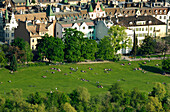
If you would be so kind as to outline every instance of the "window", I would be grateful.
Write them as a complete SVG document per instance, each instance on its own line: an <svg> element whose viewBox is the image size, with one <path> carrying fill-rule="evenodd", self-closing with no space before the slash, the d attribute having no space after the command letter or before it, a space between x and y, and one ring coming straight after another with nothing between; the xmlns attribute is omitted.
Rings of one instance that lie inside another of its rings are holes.
<svg viewBox="0 0 170 112"><path fill-rule="evenodd" d="M58 31L57 34L58 36Z"/></svg>
<svg viewBox="0 0 170 112"><path fill-rule="evenodd" d="M170 22L169 25L170 27Z"/></svg>
<svg viewBox="0 0 170 112"><path fill-rule="evenodd" d="M142 28L142 31L144 31L144 28Z"/></svg>
<svg viewBox="0 0 170 112"><path fill-rule="evenodd" d="M139 28L139 31L141 31L141 28Z"/></svg>
<svg viewBox="0 0 170 112"><path fill-rule="evenodd" d="M162 19L162 16L160 16L160 19Z"/></svg>
<svg viewBox="0 0 170 112"><path fill-rule="evenodd" d="M149 28L146 28L146 32L148 29Z"/></svg>
<svg viewBox="0 0 170 112"><path fill-rule="evenodd" d="M14 33L11 33L11 36L14 37Z"/></svg>
<svg viewBox="0 0 170 112"><path fill-rule="evenodd" d="M97 8L97 11L99 11L99 8Z"/></svg>
<svg viewBox="0 0 170 112"><path fill-rule="evenodd" d="M164 16L164 19L166 19L166 16Z"/></svg>
<svg viewBox="0 0 170 112"><path fill-rule="evenodd" d="M152 27L150 27L150 31L152 31Z"/></svg>
<svg viewBox="0 0 170 112"><path fill-rule="evenodd" d="M90 16L93 17L93 14Z"/></svg>
<svg viewBox="0 0 170 112"><path fill-rule="evenodd" d="M32 49L34 50L34 45L32 45Z"/></svg>
<svg viewBox="0 0 170 112"><path fill-rule="evenodd" d="M32 39L32 42L34 42L34 39Z"/></svg>
<svg viewBox="0 0 170 112"><path fill-rule="evenodd" d="M138 31L138 28L136 28L136 31Z"/></svg>
<svg viewBox="0 0 170 112"><path fill-rule="evenodd" d="M82 28L85 29L85 27Z"/></svg>

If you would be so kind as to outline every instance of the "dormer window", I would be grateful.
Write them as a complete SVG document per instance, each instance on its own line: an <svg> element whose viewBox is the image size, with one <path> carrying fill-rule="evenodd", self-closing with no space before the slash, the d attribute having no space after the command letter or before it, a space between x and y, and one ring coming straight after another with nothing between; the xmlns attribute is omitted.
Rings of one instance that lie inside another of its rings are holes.
<svg viewBox="0 0 170 112"><path fill-rule="evenodd" d="M152 24L152 21L149 21L149 24Z"/></svg>
<svg viewBox="0 0 170 112"><path fill-rule="evenodd" d="M160 15L162 12L162 10L160 10Z"/></svg>
<svg viewBox="0 0 170 112"><path fill-rule="evenodd" d="M156 15L158 11L156 9L155 11Z"/></svg>
<svg viewBox="0 0 170 112"><path fill-rule="evenodd" d="M164 14L166 14L166 10L164 10Z"/></svg>
<svg viewBox="0 0 170 112"><path fill-rule="evenodd" d="M129 25L133 25L133 22L129 22Z"/></svg>

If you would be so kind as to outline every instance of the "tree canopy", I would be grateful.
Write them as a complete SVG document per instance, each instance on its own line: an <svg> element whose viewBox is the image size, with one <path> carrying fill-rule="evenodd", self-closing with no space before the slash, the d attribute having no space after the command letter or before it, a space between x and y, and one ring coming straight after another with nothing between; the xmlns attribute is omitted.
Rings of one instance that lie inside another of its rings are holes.
<svg viewBox="0 0 170 112"><path fill-rule="evenodd" d="M38 40L37 49L40 60L41 59L47 58L49 61L50 62L51 60L56 61L62 62L64 59L64 53L63 48L64 50L64 44L62 40L58 38L53 38L55 37L50 36L47 34L46 34L42 37L43 38Z"/></svg>

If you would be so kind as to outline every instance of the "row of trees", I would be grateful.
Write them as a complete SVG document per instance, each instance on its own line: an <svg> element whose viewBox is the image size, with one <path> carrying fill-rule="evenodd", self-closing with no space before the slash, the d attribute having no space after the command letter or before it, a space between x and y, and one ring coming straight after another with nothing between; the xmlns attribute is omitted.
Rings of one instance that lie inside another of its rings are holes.
<svg viewBox="0 0 170 112"><path fill-rule="evenodd" d="M24 39L16 38L12 44L11 42L11 46L7 45L4 45L0 46L0 63L1 67L5 66L8 63L10 63L10 69L14 71L16 71L17 67L17 62L19 62L23 63L31 61L33 58L33 54L31 48L30 50L30 46L29 43L23 40Z"/></svg>
<svg viewBox="0 0 170 112"><path fill-rule="evenodd" d="M44 57L48 59L49 61L53 60L62 62L65 58L68 62L73 62L84 61L85 59L92 60L98 58L106 60L113 60L118 50L128 47L130 47L131 43L131 42L130 38L128 38L125 31L125 27L121 27L117 25L118 26L112 26L109 30L108 32L108 36L105 36L99 43L99 44L94 40L89 39L87 38L83 38L84 34L81 32L74 29L66 29L64 35L62 39L52 37L47 35L43 36L41 40L38 40L37 49L39 57L39 59L44 59Z"/></svg>
<svg viewBox="0 0 170 112"><path fill-rule="evenodd" d="M146 37L145 38L139 48L138 43L138 39L136 38L134 38L133 48L131 53L135 56L138 55L149 55L157 53L167 54L165 53L168 52L170 49L170 40L167 38L165 38L159 39L148 36Z"/></svg>
<svg viewBox="0 0 170 112"><path fill-rule="evenodd" d="M97 95L95 96L91 96L87 89L83 87L79 87L71 92L70 94L67 94L63 92L57 91L51 93L47 93L46 97L41 95L37 92L29 95L25 101L22 96L22 90L20 89L14 89L9 93L7 94L11 97L6 98L0 97L0 111L21 111L28 112L32 111L39 112L56 112L60 111L65 112L77 112L75 111L82 112L94 112L92 111L99 112L135 112L133 111L142 112L149 112L170 111L170 100L169 88L166 90L164 85L160 83L156 83L151 93L140 92L138 89L134 89L130 91L124 91L119 84L120 83L115 83L109 90L109 91L104 94Z"/></svg>

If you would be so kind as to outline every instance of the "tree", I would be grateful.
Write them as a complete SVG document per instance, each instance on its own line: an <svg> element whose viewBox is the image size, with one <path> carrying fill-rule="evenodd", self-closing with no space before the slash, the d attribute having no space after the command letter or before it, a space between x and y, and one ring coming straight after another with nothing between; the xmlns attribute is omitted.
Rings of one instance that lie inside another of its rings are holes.
<svg viewBox="0 0 170 112"><path fill-rule="evenodd" d="M25 46L24 51L25 51L26 59L27 63L33 59L33 54L31 48L30 50L30 46L28 42L25 42Z"/></svg>
<svg viewBox="0 0 170 112"><path fill-rule="evenodd" d="M162 53L162 54L166 53L169 49L169 45L167 44L166 44L165 40L161 39L162 40L158 40L156 41L155 52L158 53Z"/></svg>
<svg viewBox="0 0 170 112"><path fill-rule="evenodd" d="M14 39L14 40L11 44L11 46L18 46L21 50L25 49L25 44L26 44L24 40L25 39L19 38L18 38Z"/></svg>
<svg viewBox="0 0 170 112"><path fill-rule="evenodd" d="M149 97L149 100L147 104L146 103L146 107L147 111L152 112L158 112L163 111L162 105L161 101L160 103L157 97L151 97L153 96Z"/></svg>
<svg viewBox="0 0 170 112"><path fill-rule="evenodd" d="M72 107L69 103L65 103L63 106L63 108L64 112L77 112L74 107Z"/></svg>
<svg viewBox="0 0 170 112"><path fill-rule="evenodd" d="M151 91L151 96L156 97L161 101L162 101L165 96L166 92L165 87L164 85L160 83L156 83L154 87L153 88L152 93Z"/></svg>
<svg viewBox="0 0 170 112"><path fill-rule="evenodd" d="M145 36L145 40L144 38L142 45L141 43L140 52L139 50L140 54L145 55L150 54L148 55L155 53L155 49L156 43L154 39L152 38L154 37L147 36L146 38Z"/></svg>
<svg viewBox="0 0 170 112"><path fill-rule="evenodd" d="M20 50L18 46L9 46L8 48L8 52L7 56L10 60L15 53L15 55L17 60L23 62L25 62L26 58L25 51L24 50Z"/></svg>
<svg viewBox="0 0 170 112"><path fill-rule="evenodd" d="M37 91L35 94L31 94L28 96L28 100L26 100L30 103L35 105L36 104L42 104L43 101L39 93Z"/></svg>
<svg viewBox="0 0 170 112"><path fill-rule="evenodd" d="M162 69L165 71L170 71L170 58L166 59L165 58L162 62Z"/></svg>
<svg viewBox="0 0 170 112"><path fill-rule="evenodd" d="M113 48L114 54L116 54L118 50L123 49L123 48L126 49L126 47L130 47L131 45L131 40L128 36L127 38L127 33L125 31L126 28L122 26L117 25L115 26L110 27L110 29L108 31L108 36L105 37L108 37L110 41Z"/></svg>
<svg viewBox="0 0 170 112"><path fill-rule="evenodd" d="M0 67L4 66L6 63L5 53L4 52L0 46Z"/></svg>
<svg viewBox="0 0 170 112"><path fill-rule="evenodd" d="M75 90L73 90L73 91L70 95L71 100L72 98L71 102L72 100L72 104L76 104L80 102L85 103L89 102L90 98L90 95L87 89L88 88L83 87L79 87Z"/></svg>
<svg viewBox="0 0 170 112"><path fill-rule="evenodd" d="M133 47L131 53L133 54L134 58L136 57L138 49L138 40L136 36L135 37L135 32L134 34L134 38Z"/></svg>
<svg viewBox="0 0 170 112"><path fill-rule="evenodd" d="M64 58L64 53L63 48L64 50L64 44L61 39L52 37L53 36L49 36L48 34L46 34L42 37L43 38L38 40L37 48L38 54L41 60L42 59L46 58L50 61L49 62L52 60L62 62Z"/></svg>
<svg viewBox="0 0 170 112"><path fill-rule="evenodd" d="M84 59L88 59L93 60L95 59L95 54L97 51L97 42L94 40L86 38L83 38L81 44L81 54Z"/></svg>
<svg viewBox="0 0 170 112"><path fill-rule="evenodd" d="M117 102L117 103L121 104L124 98L125 91L124 93L124 91L119 84L120 83L116 83L113 85L112 86L109 90L112 96L112 100L113 102Z"/></svg>
<svg viewBox="0 0 170 112"><path fill-rule="evenodd" d="M17 70L17 63L16 58L14 53L13 55L10 62L10 70L15 71Z"/></svg>
<svg viewBox="0 0 170 112"><path fill-rule="evenodd" d="M64 93L59 91L56 91L52 93L47 93L47 99L46 97L47 100L45 102L47 108L50 109L52 107L60 108L62 104L65 104L66 102L70 102L70 99L68 95Z"/></svg>
<svg viewBox="0 0 170 112"><path fill-rule="evenodd" d="M106 60L112 60L114 56L114 51L110 41L110 38L109 37L106 37L102 38L98 45L98 51L96 55L97 57L98 58Z"/></svg>
<svg viewBox="0 0 170 112"><path fill-rule="evenodd" d="M63 38L65 45L65 50L64 48L65 55L65 59L69 62L77 62L81 60L82 59L81 54L81 39L83 38L84 34L82 32L78 31L75 29L69 29L71 28L67 29L66 28Z"/></svg>
<svg viewBox="0 0 170 112"><path fill-rule="evenodd" d="M27 61L28 62L32 60L33 58L33 54L31 48L30 50L30 46L29 43L20 38L17 38L13 40L15 41L11 43L11 45L19 48L20 50L20 52L23 52L17 55L21 58L16 57L18 58L16 59L19 59L23 62Z"/></svg>

